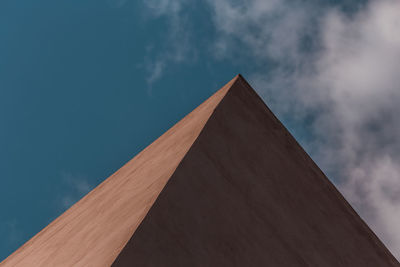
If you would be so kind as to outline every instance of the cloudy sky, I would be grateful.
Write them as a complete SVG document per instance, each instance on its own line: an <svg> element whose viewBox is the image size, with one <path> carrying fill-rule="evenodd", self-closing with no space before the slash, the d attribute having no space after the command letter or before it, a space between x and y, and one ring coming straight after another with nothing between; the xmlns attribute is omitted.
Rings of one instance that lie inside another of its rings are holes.
<svg viewBox="0 0 400 267"><path fill-rule="evenodd" d="M7 256L170 127L238 73L242 73L302 145L399 260L400 254L400 86L400 0L349 0L345 1L315 0L97 0L63 1L39 0L2 0L0 6L0 260Z"/></svg>

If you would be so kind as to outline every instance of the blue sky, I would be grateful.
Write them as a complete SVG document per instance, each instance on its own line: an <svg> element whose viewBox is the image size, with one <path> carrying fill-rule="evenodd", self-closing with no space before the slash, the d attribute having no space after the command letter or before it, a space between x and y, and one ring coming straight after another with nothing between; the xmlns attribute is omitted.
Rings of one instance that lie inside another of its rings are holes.
<svg viewBox="0 0 400 267"><path fill-rule="evenodd" d="M399 94L400 37L396 27L399 23L400 9L396 0L368 1L297 1L221 0L217 1L163 0L134 1L126 0L45 1L5 0L0 3L0 260L4 258L34 235L72 204L116 170L238 73L242 73L365 219L396 255L400 254L400 200L396 196L400 191L400 124L397 118Z"/></svg>

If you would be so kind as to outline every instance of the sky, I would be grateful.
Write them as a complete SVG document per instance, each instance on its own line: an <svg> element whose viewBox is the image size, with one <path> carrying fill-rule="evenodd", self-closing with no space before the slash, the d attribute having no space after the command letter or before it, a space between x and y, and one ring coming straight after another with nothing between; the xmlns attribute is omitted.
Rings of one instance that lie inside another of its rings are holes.
<svg viewBox="0 0 400 267"><path fill-rule="evenodd" d="M5 258L97 185L105 179L237 74L242 74L396 257L400 259L400 106L400 0L351 0L345 1L317 0L105 0L55 1L2 0L0 4L0 260Z"/></svg>

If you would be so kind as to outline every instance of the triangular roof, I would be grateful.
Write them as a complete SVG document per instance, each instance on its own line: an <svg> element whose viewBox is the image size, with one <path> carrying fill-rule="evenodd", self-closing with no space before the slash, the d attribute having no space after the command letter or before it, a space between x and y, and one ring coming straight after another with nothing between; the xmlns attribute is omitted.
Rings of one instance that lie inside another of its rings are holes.
<svg viewBox="0 0 400 267"><path fill-rule="evenodd" d="M235 78L68 210L5 260L2 266L230 266L400 266L396 260L351 207L243 78L239 75Z"/></svg>

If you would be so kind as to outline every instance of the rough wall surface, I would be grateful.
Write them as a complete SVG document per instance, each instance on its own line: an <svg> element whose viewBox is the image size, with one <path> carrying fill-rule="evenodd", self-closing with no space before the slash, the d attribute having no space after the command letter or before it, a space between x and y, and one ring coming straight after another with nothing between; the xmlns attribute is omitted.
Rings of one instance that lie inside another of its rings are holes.
<svg viewBox="0 0 400 267"><path fill-rule="evenodd" d="M391 254L361 219L245 81L239 78L215 110L195 142L181 162L135 233L114 262L112 267L141 266L274 266L375 267L400 266Z"/></svg>

